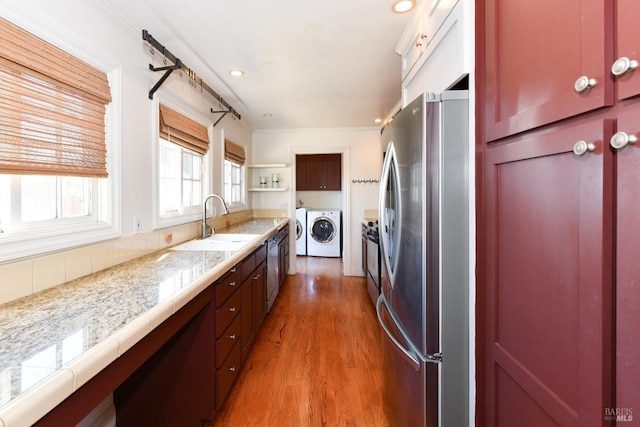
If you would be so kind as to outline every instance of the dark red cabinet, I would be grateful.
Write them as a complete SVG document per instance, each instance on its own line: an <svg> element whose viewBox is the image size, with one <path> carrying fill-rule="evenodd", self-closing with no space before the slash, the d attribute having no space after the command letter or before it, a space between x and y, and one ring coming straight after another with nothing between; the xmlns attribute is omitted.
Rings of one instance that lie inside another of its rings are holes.
<svg viewBox="0 0 640 427"><path fill-rule="evenodd" d="M593 120L560 127L549 132L531 133L526 136L486 150L485 176L486 240L486 294L485 389L480 391L486 398L484 426L602 426L604 408L612 407L611 346L613 285L612 280L613 255L611 249L613 230L613 154L608 144L613 128L612 120ZM593 145L592 150L578 156L573 150L579 140Z"/></svg>
<svg viewBox="0 0 640 427"><path fill-rule="evenodd" d="M299 191L341 191L342 169L341 154L310 154L308 155L296 155L296 189Z"/></svg>
<svg viewBox="0 0 640 427"><path fill-rule="evenodd" d="M630 144L616 151L617 168L616 245L616 332L615 351L616 373L616 408L635 408L634 421L640 415L638 407L640 400L640 281L640 263L637 258L638 248L640 244L640 145ZM618 116L617 131L640 137L640 106Z"/></svg>
<svg viewBox="0 0 640 427"><path fill-rule="evenodd" d="M484 21L478 28L484 28L484 42L477 55L483 55L484 67L484 80L478 87L484 94L484 142L493 141L604 106L613 103L613 88L610 72L612 54L610 48L605 45L613 25L613 11L610 0L545 0L529 2L516 2L508 0L489 0L484 3ZM580 92L573 87L582 75L587 81L592 80L596 85Z"/></svg>
<svg viewBox="0 0 640 427"><path fill-rule="evenodd" d="M618 99L622 100L640 94L640 70L637 69L637 64L632 64L632 61L640 61L640 32L637 28L637 24L640 20L640 9L637 0L617 0L616 5L616 23L615 27L616 33L616 62L612 68L612 73L616 71L615 79L618 91Z"/></svg>
<svg viewBox="0 0 640 427"><path fill-rule="evenodd" d="M640 34L634 24L640 19L640 2L632 0L564 0L514 4L506 0L477 1L478 118L477 164L478 212L478 355L478 424L485 426L537 425L612 426L633 419L640 396L640 333L637 326L640 322L640 265L634 255L640 251L640 228L637 224L640 210L640 144L634 141L640 137L640 73L635 62L639 60ZM564 90L570 71L591 76L592 71L597 85L581 93ZM579 156L572 152L572 144L581 140L593 149Z"/></svg>

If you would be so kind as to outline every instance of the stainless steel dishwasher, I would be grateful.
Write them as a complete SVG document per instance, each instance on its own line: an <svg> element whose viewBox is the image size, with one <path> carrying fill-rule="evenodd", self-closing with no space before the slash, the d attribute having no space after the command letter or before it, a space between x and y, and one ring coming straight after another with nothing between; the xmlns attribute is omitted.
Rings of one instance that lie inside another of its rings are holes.
<svg viewBox="0 0 640 427"><path fill-rule="evenodd" d="M275 301L279 291L279 270L280 266L279 257L279 246L284 234L282 229L281 229L268 239L267 270L267 283L266 306L266 312L269 313Z"/></svg>

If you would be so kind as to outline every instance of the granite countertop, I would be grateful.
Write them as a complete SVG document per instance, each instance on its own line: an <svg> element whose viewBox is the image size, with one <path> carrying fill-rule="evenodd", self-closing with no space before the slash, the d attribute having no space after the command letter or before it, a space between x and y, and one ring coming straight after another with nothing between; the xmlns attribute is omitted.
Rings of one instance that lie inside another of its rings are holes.
<svg viewBox="0 0 640 427"><path fill-rule="evenodd" d="M43 416L139 341L263 242L274 232L289 221L285 219L256 219L221 229L217 233L251 234L258 235L242 249L235 251L192 251L165 249L118 265L102 271L0 306L0 427L31 424Z"/></svg>

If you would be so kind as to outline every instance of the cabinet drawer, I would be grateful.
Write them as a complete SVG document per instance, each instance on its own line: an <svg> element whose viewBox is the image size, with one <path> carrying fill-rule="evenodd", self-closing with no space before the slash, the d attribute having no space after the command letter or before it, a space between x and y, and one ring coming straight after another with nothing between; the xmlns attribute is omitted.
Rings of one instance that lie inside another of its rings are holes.
<svg viewBox="0 0 640 427"><path fill-rule="evenodd" d="M241 292L235 292L224 304L224 305L216 310L216 337L220 337L240 311L241 308L242 296Z"/></svg>
<svg viewBox="0 0 640 427"><path fill-rule="evenodd" d="M221 408L235 380L240 368L241 356L241 346L237 341L221 368L216 371L216 393L217 409Z"/></svg>
<svg viewBox="0 0 640 427"><path fill-rule="evenodd" d="M216 341L216 368L220 368L220 367L226 359L234 344L240 340L241 328L242 323L241 320L241 316L236 316L230 325Z"/></svg>
<svg viewBox="0 0 640 427"><path fill-rule="evenodd" d="M256 265L255 258L255 253L252 253L252 254L245 258L242 263L242 282L243 282L252 274L254 270Z"/></svg>
<svg viewBox="0 0 640 427"><path fill-rule="evenodd" d="M236 265L224 276L216 282L215 289L216 287L216 307L220 307L231 295L235 290L239 288L242 282L241 277L241 270L240 265Z"/></svg>
<svg viewBox="0 0 640 427"><path fill-rule="evenodd" d="M264 261L266 260L267 252L267 245L263 244L256 250L255 257L255 265L258 266Z"/></svg>

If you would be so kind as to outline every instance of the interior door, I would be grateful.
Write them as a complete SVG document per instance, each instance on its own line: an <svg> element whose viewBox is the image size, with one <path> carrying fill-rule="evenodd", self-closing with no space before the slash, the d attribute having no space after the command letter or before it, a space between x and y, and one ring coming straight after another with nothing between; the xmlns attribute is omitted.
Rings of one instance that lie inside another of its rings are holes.
<svg viewBox="0 0 640 427"><path fill-rule="evenodd" d="M612 313L612 269L613 155L608 143L612 130L611 121L582 122L527 136L506 144L488 149L485 170L486 198L485 224L486 236L485 352L485 426L573 426L578 427L607 425L604 421L605 409L611 407L613 369L611 365Z"/></svg>

